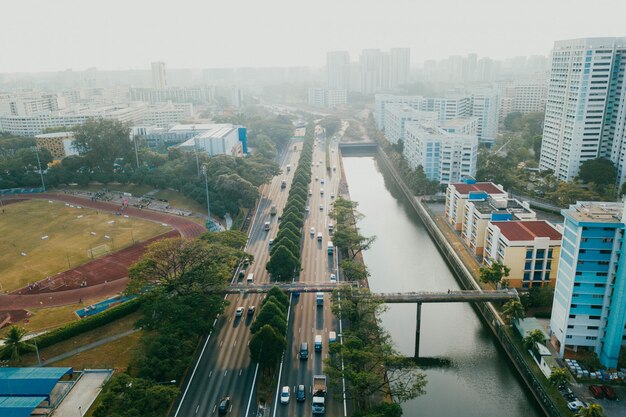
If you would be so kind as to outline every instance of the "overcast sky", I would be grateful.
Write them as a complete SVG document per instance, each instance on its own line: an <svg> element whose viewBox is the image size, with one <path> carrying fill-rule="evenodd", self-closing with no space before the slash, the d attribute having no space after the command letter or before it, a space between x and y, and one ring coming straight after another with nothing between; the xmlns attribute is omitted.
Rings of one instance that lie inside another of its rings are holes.
<svg viewBox="0 0 626 417"><path fill-rule="evenodd" d="M287 66L324 66L326 52L330 50L349 50L353 60L357 60L359 51L366 48L411 47L413 65L428 59L441 59L450 55L474 53L499 59L521 55L548 54L555 40L594 36L626 36L626 0L266 0L22 0L0 0L0 72L29 72L95 68L102 69L148 69L151 61L165 61L169 68L197 68Z"/></svg>

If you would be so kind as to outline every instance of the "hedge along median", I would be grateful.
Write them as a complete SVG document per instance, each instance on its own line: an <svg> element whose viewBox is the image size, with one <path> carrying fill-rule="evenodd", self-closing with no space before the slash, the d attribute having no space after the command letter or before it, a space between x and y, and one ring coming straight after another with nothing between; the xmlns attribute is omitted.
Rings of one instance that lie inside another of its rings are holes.
<svg viewBox="0 0 626 417"><path fill-rule="evenodd" d="M101 313L65 325L36 338L38 348L45 348L68 339L103 326L126 316L138 310L141 304L140 298L135 298L115 307L109 309Z"/></svg>

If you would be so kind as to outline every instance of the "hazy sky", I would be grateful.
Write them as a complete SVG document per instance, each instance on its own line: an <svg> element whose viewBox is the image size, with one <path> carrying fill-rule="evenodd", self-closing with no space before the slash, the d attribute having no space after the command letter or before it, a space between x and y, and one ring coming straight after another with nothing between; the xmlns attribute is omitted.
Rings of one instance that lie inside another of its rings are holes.
<svg viewBox="0 0 626 417"><path fill-rule="evenodd" d="M414 65L430 58L438 59L455 54L475 53L496 58L548 53L555 40L590 36L626 36L626 0L273 0L98 0L0 0L0 72L78 70L94 67L101 69L148 69L151 61L165 61L169 68L189 68L285 66L322 66L328 50L349 50L354 61L362 48L411 47Z"/></svg>

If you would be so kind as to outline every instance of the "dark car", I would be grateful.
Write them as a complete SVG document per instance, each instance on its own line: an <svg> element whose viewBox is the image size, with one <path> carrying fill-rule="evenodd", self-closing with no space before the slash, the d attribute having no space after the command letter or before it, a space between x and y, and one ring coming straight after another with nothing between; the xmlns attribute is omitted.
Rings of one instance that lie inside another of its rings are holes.
<svg viewBox="0 0 626 417"><path fill-rule="evenodd" d="M608 400L617 400L617 396L615 392L610 386L603 385L599 388L601 388L604 394Z"/></svg>
<svg viewBox="0 0 626 417"><path fill-rule="evenodd" d="M302 385L298 385L296 393L296 399L298 402L302 402L306 400L306 390L305 385L301 384Z"/></svg>
<svg viewBox="0 0 626 417"><path fill-rule="evenodd" d="M589 390L596 399L603 399L605 396L603 389L599 386L595 385L590 385L589 388Z"/></svg>
<svg viewBox="0 0 626 417"><path fill-rule="evenodd" d="M229 410L231 405L231 401L230 397L226 396L220 402L218 408L218 412L220 415L224 415L228 413Z"/></svg>

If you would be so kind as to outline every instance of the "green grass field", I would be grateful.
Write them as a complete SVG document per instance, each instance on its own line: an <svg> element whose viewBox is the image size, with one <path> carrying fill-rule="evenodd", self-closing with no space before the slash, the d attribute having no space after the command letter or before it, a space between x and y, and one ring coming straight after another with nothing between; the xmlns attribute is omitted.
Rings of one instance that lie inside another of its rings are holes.
<svg viewBox="0 0 626 417"><path fill-rule="evenodd" d="M4 212L0 213L0 291L11 291L46 277L79 265L91 260L89 250L93 248L94 258L130 246L134 241L143 241L172 229L156 223L109 214L90 209L65 206L65 203L55 201L50 203L46 200L32 200L2 207Z"/></svg>

